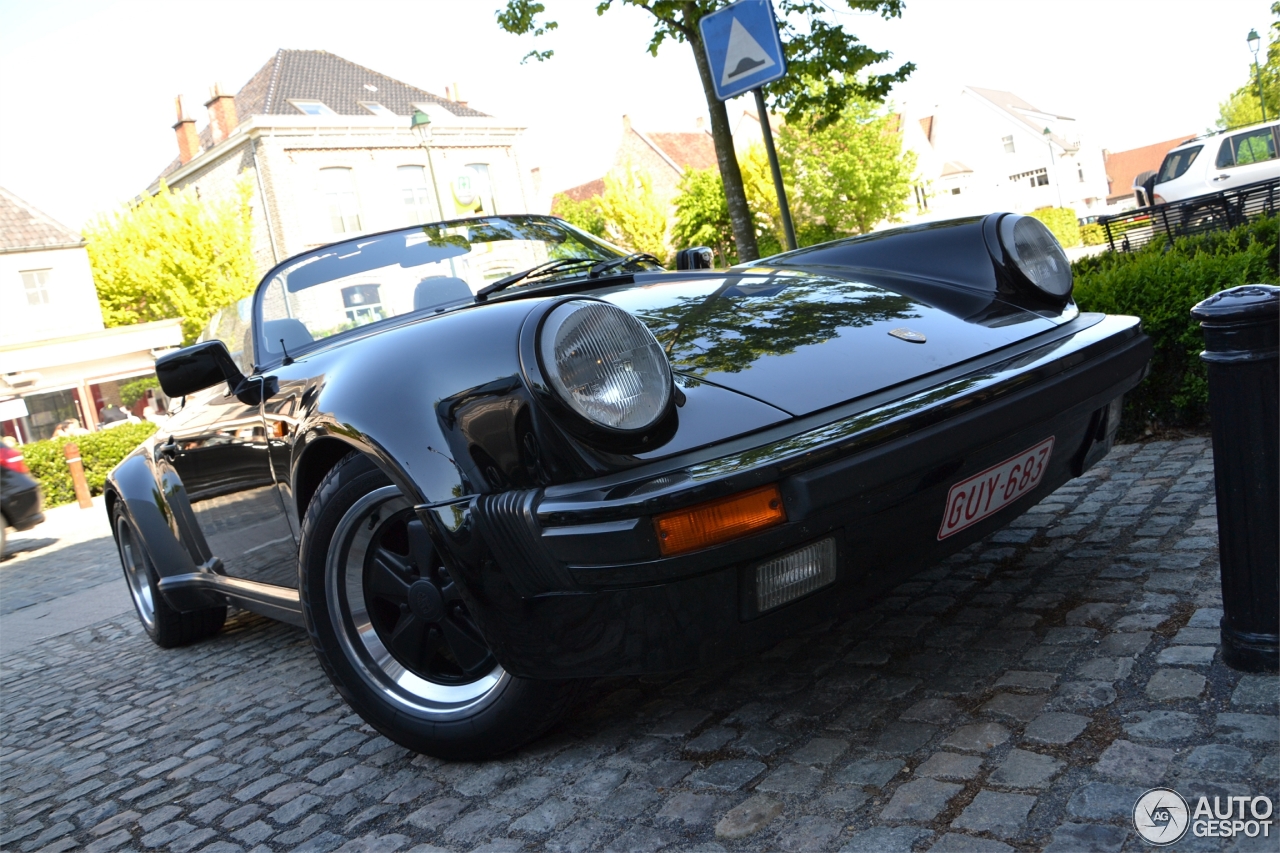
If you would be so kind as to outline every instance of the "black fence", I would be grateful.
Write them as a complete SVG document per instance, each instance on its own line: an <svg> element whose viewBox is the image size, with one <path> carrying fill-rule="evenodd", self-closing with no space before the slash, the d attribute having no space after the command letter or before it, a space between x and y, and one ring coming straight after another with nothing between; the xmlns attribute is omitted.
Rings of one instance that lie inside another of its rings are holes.
<svg viewBox="0 0 1280 853"><path fill-rule="evenodd" d="M1272 179L1185 200L1146 207L1115 215L1099 217L1098 222L1105 230L1111 251L1132 251L1146 244L1158 236L1176 237L1232 228L1258 216L1275 214L1280 193L1280 179Z"/></svg>

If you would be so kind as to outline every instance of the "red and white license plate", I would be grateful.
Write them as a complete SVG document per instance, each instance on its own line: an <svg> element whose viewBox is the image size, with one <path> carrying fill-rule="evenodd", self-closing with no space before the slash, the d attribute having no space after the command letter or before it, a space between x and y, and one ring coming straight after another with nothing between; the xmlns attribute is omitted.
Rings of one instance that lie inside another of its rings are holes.
<svg viewBox="0 0 1280 853"><path fill-rule="evenodd" d="M952 486L948 494L941 526L937 538L942 540L978 522L1003 508L1036 487L1042 479L1054 445L1054 437L1050 436L1033 447Z"/></svg>

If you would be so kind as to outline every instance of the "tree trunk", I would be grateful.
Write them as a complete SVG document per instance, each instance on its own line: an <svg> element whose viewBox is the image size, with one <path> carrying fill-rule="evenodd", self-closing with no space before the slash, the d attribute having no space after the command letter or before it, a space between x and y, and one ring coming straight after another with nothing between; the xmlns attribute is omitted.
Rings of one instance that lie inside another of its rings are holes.
<svg viewBox="0 0 1280 853"><path fill-rule="evenodd" d="M711 130L726 198L728 212L740 261L753 261L759 258L753 218L747 202L740 169L734 148L726 106L716 96L712 73L696 22L699 17L693 3L685 2L684 20L691 24L686 31L689 43L693 51L709 109ZM761 116L762 122L768 119Z"/></svg>

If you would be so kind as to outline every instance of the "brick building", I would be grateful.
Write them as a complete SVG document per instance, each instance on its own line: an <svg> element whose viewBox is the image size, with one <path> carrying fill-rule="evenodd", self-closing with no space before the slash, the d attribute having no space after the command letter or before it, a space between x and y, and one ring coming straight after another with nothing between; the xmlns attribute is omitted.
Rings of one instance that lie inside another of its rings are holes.
<svg viewBox="0 0 1280 853"><path fill-rule="evenodd" d="M1127 203L1129 207L1135 206L1133 186L1134 179L1142 173L1159 169L1164 157L1171 149L1196 136L1196 134L1188 134L1173 139L1128 150L1115 152L1103 150L1108 187L1107 203L1114 205Z"/></svg>
<svg viewBox="0 0 1280 853"><path fill-rule="evenodd" d="M536 172L522 164L517 147L523 128L499 121L457 99L457 91L443 98L323 51L281 49L233 96L215 86L206 105L209 123L201 130L179 98L176 131L178 155L148 189L154 193L162 181L174 188L194 187L200 194L228 195L238 179L250 180L253 189L255 258L260 273L287 256L355 234L432 221L494 212L515 213L536 211ZM409 126L415 111L425 112L432 122L428 148Z"/></svg>
<svg viewBox="0 0 1280 853"><path fill-rule="evenodd" d="M623 115L623 132L608 173L620 177L628 174L647 173L651 179L655 196L671 207L678 193L678 185L686 169L718 168L713 139L708 131L700 129L693 132L645 132L634 127L628 115ZM603 177L563 190L562 194L575 201L581 201L604 194Z"/></svg>

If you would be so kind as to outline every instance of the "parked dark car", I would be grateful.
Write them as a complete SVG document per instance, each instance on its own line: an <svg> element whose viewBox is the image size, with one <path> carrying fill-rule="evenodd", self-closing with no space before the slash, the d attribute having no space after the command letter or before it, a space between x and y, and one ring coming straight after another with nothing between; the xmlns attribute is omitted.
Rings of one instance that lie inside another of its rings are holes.
<svg viewBox="0 0 1280 853"><path fill-rule="evenodd" d="M0 559L4 556L8 527L20 531L27 530L44 521L42 494L38 483L31 475L21 450L0 443Z"/></svg>
<svg viewBox="0 0 1280 853"><path fill-rule="evenodd" d="M626 254L550 216L514 216L462 220L364 236L293 257L271 270L239 313L251 322L238 340L208 340L160 358L156 372L167 395L186 400L169 423L110 474L105 495L133 599L150 636L163 647L193 641L220 628L228 603L306 627L320 661L342 695L372 726L406 747L442 757L478 758L510 750L548 729L587 677L678 671L764 646L869 601L916 572L998 528L1107 454L1118 426L1121 397L1145 375L1152 348L1135 318L1080 313L1072 301L1070 264L1046 228L1030 217L996 214L839 240L716 272L706 250L685 250L671 272L648 255Z"/></svg>

